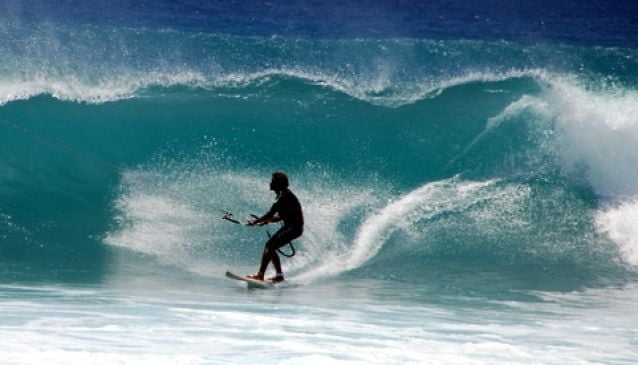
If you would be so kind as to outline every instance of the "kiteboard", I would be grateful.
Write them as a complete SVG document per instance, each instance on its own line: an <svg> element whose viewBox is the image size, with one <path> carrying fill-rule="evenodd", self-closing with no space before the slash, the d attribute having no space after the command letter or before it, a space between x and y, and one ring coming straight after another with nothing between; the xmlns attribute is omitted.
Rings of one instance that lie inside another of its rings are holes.
<svg viewBox="0 0 638 365"><path fill-rule="evenodd" d="M229 278L235 280L246 282L248 288L257 288L264 289L273 288L277 285L273 281L267 280L262 280L254 279L243 276L237 275L229 271L224 274Z"/></svg>

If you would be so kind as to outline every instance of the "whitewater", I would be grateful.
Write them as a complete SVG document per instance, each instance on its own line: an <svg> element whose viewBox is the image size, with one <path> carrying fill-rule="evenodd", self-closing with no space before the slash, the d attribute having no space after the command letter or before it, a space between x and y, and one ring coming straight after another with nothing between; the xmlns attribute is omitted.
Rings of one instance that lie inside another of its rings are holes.
<svg viewBox="0 0 638 365"><path fill-rule="evenodd" d="M253 5L195 1L146 3L120 0L97 7L70 0L51 3L32 0L0 5L0 188L0 358L5 364L325 364L635 364L638 360L638 134L638 41L632 25L633 4L544 4L546 14L524 5L479 8L460 1L451 7L437 3L298 4L257 2ZM272 171L285 171L303 207L306 225L294 257L282 259L287 283L271 290L253 290L224 277L224 272L255 273L267 235L279 227L243 227L221 219L227 210L243 221L266 212L275 199L267 187Z"/></svg>

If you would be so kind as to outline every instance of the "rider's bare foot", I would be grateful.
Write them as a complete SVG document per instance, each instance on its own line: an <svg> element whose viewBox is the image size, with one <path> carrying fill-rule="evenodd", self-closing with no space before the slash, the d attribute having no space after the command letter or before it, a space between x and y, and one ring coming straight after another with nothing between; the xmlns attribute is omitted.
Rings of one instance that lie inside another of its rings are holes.
<svg viewBox="0 0 638 365"><path fill-rule="evenodd" d="M264 276L259 274L254 274L250 275L245 276L250 279L259 280L264 281Z"/></svg>

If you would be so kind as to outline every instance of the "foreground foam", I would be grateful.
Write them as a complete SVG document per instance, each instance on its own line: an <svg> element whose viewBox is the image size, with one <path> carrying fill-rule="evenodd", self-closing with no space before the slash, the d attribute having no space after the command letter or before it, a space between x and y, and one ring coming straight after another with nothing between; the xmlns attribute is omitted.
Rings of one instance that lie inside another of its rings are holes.
<svg viewBox="0 0 638 365"><path fill-rule="evenodd" d="M186 288L174 293L133 291L119 292L102 289L89 292L57 287L43 291L37 287L18 290L2 288L3 299L0 307L6 319L0 325L0 333L6 339L0 345L0 353L8 364L38 363L44 360L52 364L85 364L140 363L144 364L259 363L313 364L318 360L332 364L398 364L427 362L433 364L525 364L529 363L562 364L577 361L585 363L630 363L636 358L631 341L635 316L633 304L638 292L635 287L568 293L541 293L544 300L529 302L494 302L454 297L444 298L446 306L435 300L414 304L394 301L391 295L386 298L360 296L362 288L358 289L359 296L343 296L350 288L315 286L313 291L263 292L251 293L221 288L190 291ZM383 288L366 288L392 294L413 289L395 283ZM37 297L37 304L25 306L23 298Z"/></svg>

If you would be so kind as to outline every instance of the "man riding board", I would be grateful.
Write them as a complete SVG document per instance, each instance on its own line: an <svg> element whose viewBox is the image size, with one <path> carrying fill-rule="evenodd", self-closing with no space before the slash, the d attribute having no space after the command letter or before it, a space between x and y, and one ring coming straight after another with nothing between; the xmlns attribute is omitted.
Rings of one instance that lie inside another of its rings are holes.
<svg viewBox="0 0 638 365"><path fill-rule="evenodd" d="M276 276L268 279L275 283L284 281L284 277L279 256L277 250L302 235L304 222L301 204L295 195L288 188L289 185L288 178L283 172L274 172L270 184L270 189L275 193L277 197L275 202L267 213L261 217L249 222L248 226L262 226L266 224L283 221L283 226L266 242L262 256L261 263L258 273L246 277L263 281L266 270L271 261L276 271Z"/></svg>

